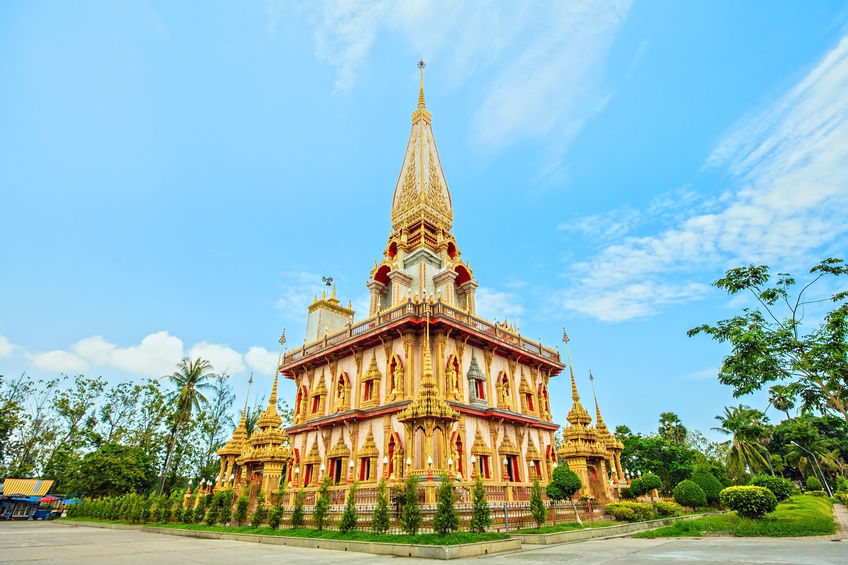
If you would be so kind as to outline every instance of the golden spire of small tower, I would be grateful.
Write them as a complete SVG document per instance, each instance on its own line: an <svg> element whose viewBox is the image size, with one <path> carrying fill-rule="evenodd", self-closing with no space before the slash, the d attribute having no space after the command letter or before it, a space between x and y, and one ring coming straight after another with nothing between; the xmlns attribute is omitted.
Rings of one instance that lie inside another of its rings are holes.
<svg viewBox="0 0 848 565"><path fill-rule="evenodd" d="M591 369L589 373L589 378L591 383L593 395L596 411L596 427L600 429L605 429L606 426L602 418L600 410L594 385L594 378Z"/></svg>
<svg viewBox="0 0 848 565"><path fill-rule="evenodd" d="M577 389L572 366L568 344L570 340L564 328L563 329L563 342L565 343L571 379L573 405L566 418L569 423L573 425L580 424L586 427L591 421L591 417L586 409L581 405L579 395Z"/></svg>
<svg viewBox="0 0 848 565"><path fill-rule="evenodd" d="M418 61L418 66L420 70L420 85L418 103L418 109L426 109L426 105L424 92L423 85L423 70L426 66L426 64L422 59Z"/></svg>

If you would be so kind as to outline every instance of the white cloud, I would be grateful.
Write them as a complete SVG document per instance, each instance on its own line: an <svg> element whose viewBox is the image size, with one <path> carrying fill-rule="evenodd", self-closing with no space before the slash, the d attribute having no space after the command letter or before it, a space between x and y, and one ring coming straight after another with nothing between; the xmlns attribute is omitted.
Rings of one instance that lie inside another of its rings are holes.
<svg viewBox="0 0 848 565"><path fill-rule="evenodd" d="M247 365L253 370L261 374L272 375L278 360L278 354L270 351L260 346L252 346L244 356Z"/></svg>
<svg viewBox="0 0 848 565"><path fill-rule="evenodd" d="M152 377L157 377L172 373L183 356L183 343L179 338L172 336L166 331L161 331L145 336L139 345L122 348L108 342L100 336L93 336L79 341L69 348L78 356L86 359L96 366L114 368L134 374L140 374Z"/></svg>
<svg viewBox="0 0 848 565"><path fill-rule="evenodd" d="M33 356L33 364L42 369L58 372L70 372L86 370L89 366L85 360L74 354L66 351L59 350L55 350L39 354Z"/></svg>
<svg viewBox="0 0 848 565"><path fill-rule="evenodd" d="M709 380L717 378L719 371L719 367L708 367L710 368L703 369L685 374L683 377L684 380Z"/></svg>
<svg viewBox="0 0 848 565"><path fill-rule="evenodd" d="M607 321L619 321L650 315L666 304L702 298L708 288L699 282L725 268L748 262L772 264L789 269L813 263L827 253L844 251L843 239L848 231L848 98L848 40L847 36L796 86L770 106L744 119L721 141L706 163L710 166L725 166L730 174L731 188L719 199L674 217L673 225L653 235L626 238L620 243L609 245L592 259L573 266L571 276L575 281L566 296L581 296L581 300L563 299L564 307Z"/></svg>
<svg viewBox="0 0 848 565"><path fill-rule="evenodd" d="M516 296L511 293L496 290L480 286L477 291L475 297L477 315L485 319L503 321L508 318L512 322L519 318L524 312L524 308L518 301Z"/></svg>
<svg viewBox="0 0 848 565"><path fill-rule="evenodd" d="M308 307L312 302L316 294L320 294L325 287L321 275L311 273L303 271L294 271L281 274L281 293L275 304L275 306L285 318L294 319L304 319Z"/></svg>
<svg viewBox="0 0 848 565"><path fill-rule="evenodd" d="M383 32L406 44L415 52L438 61L443 76L456 83L470 83L480 90L480 103L471 120L471 142L479 147L496 149L521 139L543 136L550 142L552 164L546 166L547 175L562 170L561 154L587 120L604 107L611 95L601 87L603 62L619 27L629 11L630 0L612 0L602 3L585 0L544 4L527 1L520 2L438 1L410 0L403 2L335 0L319 3L309 17L315 27L316 57L336 69L336 90L349 91L364 65L376 38ZM418 76L410 69L410 78Z"/></svg>
<svg viewBox="0 0 848 565"><path fill-rule="evenodd" d="M10 342L4 335L0 335L0 358L6 357L10 357L16 348L16 346Z"/></svg>
<svg viewBox="0 0 848 565"><path fill-rule="evenodd" d="M193 359L200 358L206 359L210 362L217 373L237 374L242 372L246 369L241 354L233 349L224 345L201 342L192 347L188 356Z"/></svg>

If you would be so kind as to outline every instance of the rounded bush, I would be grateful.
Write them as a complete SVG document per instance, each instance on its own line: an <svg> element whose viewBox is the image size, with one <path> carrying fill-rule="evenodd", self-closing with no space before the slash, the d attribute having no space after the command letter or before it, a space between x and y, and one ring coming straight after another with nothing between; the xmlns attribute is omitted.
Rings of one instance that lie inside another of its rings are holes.
<svg viewBox="0 0 848 565"><path fill-rule="evenodd" d="M822 490L822 484L815 476L811 476L806 479L806 490L811 491Z"/></svg>
<svg viewBox="0 0 848 565"><path fill-rule="evenodd" d="M699 485L704 492L708 503L713 504L717 504L719 501L719 494L724 487L713 474L707 471L700 471L693 474L692 481Z"/></svg>
<svg viewBox="0 0 848 565"><path fill-rule="evenodd" d="M698 484L691 480L683 480L673 489L673 497L676 502L683 506L688 506L694 508L705 506L707 502L706 495L704 491Z"/></svg>
<svg viewBox="0 0 848 565"><path fill-rule="evenodd" d="M766 514L774 511L777 507L778 502L776 497L768 488L757 486L736 486L729 487L721 491L720 498L721 503L728 508L736 511L739 516L747 518L757 519L761 518Z"/></svg>
<svg viewBox="0 0 848 565"><path fill-rule="evenodd" d="M750 482L751 485L763 487L769 489L775 496L779 502L787 499L794 494L797 490L790 480L778 476L764 475L757 475L752 478Z"/></svg>
<svg viewBox="0 0 848 565"><path fill-rule="evenodd" d="M635 511L629 508L625 507L615 507L610 510L609 505L606 510L607 514L612 516L618 521L626 521L630 522L637 521L636 515Z"/></svg>
<svg viewBox="0 0 848 565"><path fill-rule="evenodd" d="M643 495L646 491L640 478L632 479L628 488L630 489L631 493L638 497L639 496Z"/></svg>
<svg viewBox="0 0 848 565"><path fill-rule="evenodd" d="M674 516L682 514L682 507L678 504L674 502L666 501L656 501L654 505L656 511L659 516L664 517L670 516Z"/></svg>
<svg viewBox="0 0 848 565"><path fill-rule="evenodd" d="M653 518L653 507L649 504L634 502L614 502L606 505L605 512L618 520L634 521L647 520ZM623 513L622 509L626 510Z"/></svg>

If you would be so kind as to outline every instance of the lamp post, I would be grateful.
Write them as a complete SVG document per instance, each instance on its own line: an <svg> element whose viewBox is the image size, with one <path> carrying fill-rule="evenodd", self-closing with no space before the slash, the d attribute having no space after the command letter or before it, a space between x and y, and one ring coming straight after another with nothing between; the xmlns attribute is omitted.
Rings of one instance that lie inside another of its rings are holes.
<svg viewBox="0 0 848 565"><path fill-rule="evenodd" d="M504 469L503 476L503 480L505 481L509 481L509 473L508 469L509 461L507 457L504 457L503 462Z"/></svg>
<svg viewBox="0 0 848 565"><path fill-rule="evenodd" d="M832 492L822 471L820 466L814 453L808 450L793 440L790 440L790 442L812 456L816 467L817 467L824 486L827 492L829 497L833 496Z"/></svg>
<svg viewBox="0 0 848 565"><path fill-rule="evenodd" d="M298 465L294 469L294 484L296 487L299 486L299 472L300 470Z"/></svg>
<svg viewBox="0 0 848 565"><path fill-rule="evenodd" d="M449 474L450 477L453 478L453 470L452 472L453 461L452 457L449 457L447 461Z"/></svg>
<svg viewBox="0 0 848 565"><path fill-rule="evenodd" d="M471 468L471 479L475 479L476 475L476 458L474 454L472 454L470 458Z"/></svg>
<svg viewBox="0 0 848 565"><path fill-rule="evenodd" d="M384 456L383 461L384 478L387 480L389 479L389 460L387 456Z"/></svg>

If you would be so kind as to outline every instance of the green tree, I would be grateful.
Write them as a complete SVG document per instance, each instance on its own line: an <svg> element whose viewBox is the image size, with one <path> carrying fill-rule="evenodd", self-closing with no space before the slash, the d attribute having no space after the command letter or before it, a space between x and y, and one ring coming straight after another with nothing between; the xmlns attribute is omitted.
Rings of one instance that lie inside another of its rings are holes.
<svg viewBox="0 0 848 565"><path fill-rule="evenodd" d="M247 487L244 487L236 503L235 519L239 527L247 519L247 515L250 503Z"/></svg>
<svg viewBox="0 0 848 565"><path fill-rule="evenodd" d="M155 484L156 474L151 457L140 448L107 443L83 456L80 462L73 470L68 483L69 491L79 495L94 497L116 496L130 492L145 492Z"/></svg>
<svg viewBox="0 0 848 565"><path fill-rule="evenodd" d="M686 440L688 431L676 414L672 412L664 412L660 414L658 434L662 438L682 445Z"/></svg>
<svg viewBox="0 0 848 565"><path fill-rule="evenodd" d="M410 475L406 480L404 486L404 502L400 520L402 528L408 535L415 535L420 527L422 519L421 511L419 507L418 496L418 476Z"/></svg>
<svg viewBox="0 0 848 565"><path fill-rule="evenodd" d="M177 370L167 378L176 387L176 391L171 399L174 406L174 411L171 416L170 429L163 466L157 491L160 492L164 489L166 476L168 472L172 457L176 448L179 435L190 423L193 410L200 411L207 400L202 391L210 388L208 382L214 375L212 366L209 361L199 358L192 361L188 358L183 358L178 365Z"/></svg>
<svg viewBox="0 0 848 565"><path fill-rule="evenodd" d="M224 526L229 526L233 518L233 497L234 491L231 489L227 489L222 492L221 500L220 521Z"/></svg>
<svg viewBox="0 0 848 565"><path fill-rule="evenodd" d="M641 478L641 487L645 493L649 493L653 505L654 502L653 490L661 489L663 485L660 477L653 473L646 473Z"/></svg>
<svg viewBox="0 0 848 565"><path fill-rule="evenodd" d="M315 504L312 515L313 522L316 529L321 531L326 524L330 503L329 489L331 482L330 476L325 476L322 481L318 489Z"/></svg>
<svg viewBox="0 0 848 565"><path fill-rule="evenodd" d="M651 472L659 476L663 483L663 491L669 494L677 483L691 476L697 453L685 445L656 436L645 437L639 434L620 435L624 448L621 454L622 465L626 469L638 469L644 472Z"/></svg>
<svg viewBox="0 0 848 565"><path fill-rule="evenodd" d="M291 517L291 528L298 528L303 527L305 523L304 500L304 492L301 488L296 495Z"/></svg>
<svg viewBox="0 0 848 565"><path fill-rule="evenodd" d="M485 487L479 472L476 477L474 486L472 490L472 514L469 526L471 531L480 533L484 533L492 523L491 509L486 496Z"/></svg>
<svg viewBox="0 0 848 565"><path fill-rule="evenodd" d="M267 509L265 505L266 498L264 492L260 490L256 498L254 511L251 517L251 527L256 528L260 527L265 521L267 517Z"/></svg>
<svg viewBox="0 0 848 565"><path fill-rule="evenodd" d="M815 491L822 490L822 484L820 480L813 476L807 477L805 486L807 491Z"/></svg>
<svg viewBox="0 0 848 565"><path fill-rule="evenodd" d="M339 526L339 530L343 532L349 532L355 530L357 526L358 518L356 507L356 497L357 483L355 480L350 486L347 496L346 504Z"/></svg>
<svg viewBox="0 0 848 565"><path fill-rule="evenodd" d="M532 484L530 496L530 511L539 528L543 525L547 517L547 511L542 498L542 491L538 476L534 476L533 484Z"/></svg>
<svg viewBox="0 0 848 565"><path fill-rule="evenodd" d="M579 478L566 464L560 464L554 470L552 474L552 480L546 487L546 495L552 500L557 501L570 500L575 516L577 522L582 525L576 505L573 499L573 495L583 486Z"/></svg>
<svg viewBox="0 0 848 565"><path fill-rule="evenodd" d="M436 512L433 523L433 530L441 536L457 530L459 526L459 518L455 506L456 501L453 482L446 473L442 473L440 477L440 483L437 493L437 505Z"/></svg>
<svg viewBox="0 0 848 565"><path fill-rule="evenodd" d="M768 451L763 444L771 435L771 431L763 412L741 405L731 408L725 407L723 415L715 416L720 425L712 429L733 437L725 442L729 447L726 463L728 470L738 477L747 473L772 472L768 457Z"/></svg>
<svg viewBox="0 0 848 565"><path fill-rule="evenodd" d="M389 502L389 498L387 490L387 485L385 479L381 479L377 488L377 502L372 519L372 530L377 533L386 533L390 527Z"/></svg>
<svg viewBox="0 0 848 565"><path fill-rule="evenodd" d="M734 396L741 396L760 389L769 382L779 381L786 386L785 392L789 398L800 397L804 406L824 412L834 410L848 421L848 338L848 291L809 297L808 292L822 278L837 278L848 274L848 267L841 258L827 258L812 268L810 279L796 292L796 279L789 274L780 272L773 283L766 265L740 267L730 270L713 285L731 295L748 292L758 303L758 308L744 308L741 314L712 325L702 325L688 331L688 336L705 333L720 342L730 343L731 353L724 359L718 376L721 383L734 387ZM830 301L835 305L816 326L804 325L804 315L809 304Z"/></svg>
<svg viewBox="0 0 848 565"><path fill-rule="evenodd" d="M769 388L769 402L776 409L785 413L787 420L791 419L789 412L795 405L792 395L792 389L789 387L781 385L774 385Z"/></svg>
<svg viewBox="0 0 848 565"><path fill-rule="evenodd" d="M695 508L705 506L707 502L705 493L698 484L691 480L683 480L673 490L674 501L683 506L689 506L694 510Z"/></svg>
<svg viewBox="0 0 848 565"><path fill-rule="evenodd" d="M708 503L714 505L718 504L719 500L719 495L724 486L718 481L714 475L706 471L696 471L693 475L691 480L697 484L704 492Z"/></svg>

